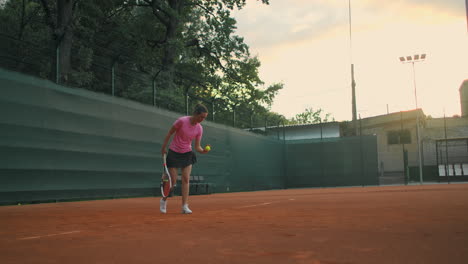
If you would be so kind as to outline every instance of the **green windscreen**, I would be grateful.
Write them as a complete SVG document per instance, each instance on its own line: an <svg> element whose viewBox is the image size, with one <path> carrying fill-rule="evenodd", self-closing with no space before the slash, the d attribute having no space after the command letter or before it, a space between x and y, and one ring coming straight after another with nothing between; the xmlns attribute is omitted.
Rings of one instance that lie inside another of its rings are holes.
<svg viewBox="0 0 468 264"><path fill-rule="evenodd" d="M287 188L306 187L354 186L365 185L378 185L378 179L377 145L375 136L363 136L359 137L336 138L317 140L288 141L286 147L287 167L286 171L287 183Z"/></svg>
<svg viewBox="0 0 468 264"><path fill-rule="evenodd" d="M159 195L159 182L162 171L161 146L167 132L180 114L114 97L82 90L63 87L47 81L0 69L0 204L24 202L85 199ZM249 191L301 187L377 184L377 162L376 141L374 137L343 138L324 141L295 142L276 140L231 127L205 121L202 144L212 144L212 151L205 155L198 154L198 162L193 168L192 175L202 177L204 181L211 184L212 191L217 192Z"/></svg>

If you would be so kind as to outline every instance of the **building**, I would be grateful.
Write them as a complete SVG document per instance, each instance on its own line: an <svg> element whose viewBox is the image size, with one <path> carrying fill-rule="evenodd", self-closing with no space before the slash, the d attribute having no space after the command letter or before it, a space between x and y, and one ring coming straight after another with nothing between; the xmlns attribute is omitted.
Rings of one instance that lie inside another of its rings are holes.
<svg viewBox="0 0 468 264"><path fill-rule="evenodd" d="M282 140L297 140L348 137L369 135L376 136L377 140L378 166L380 184L402 184L410 182L430 181L434 182L447 181L468 181L468 78L460 86L461 117L457 116L445 118L437 118L427 117L421 109L391 113L384 115L370 117L357 120L357 133L351 121L339 122L258 128L265 135Z"/></svg>
<svg viewBox="0 0 468 264"><path fill-rule="evenodd" d="M420 128L424 126L425 115L421 109L416 110L392 113L384 115L366 118L359 120L358 133L364 135L376 135L377 139L380 180L380 184L400 184L406 182L408 175L408 167L417 167L419 163L417 128L417 122L419 119Z"/></svg>
<svg viewBox="0 0 468 264"><path fill-rule="evenodd" d="M424 152L424 165L426 169L425 178L428 180L446 181L450 180L442 177L449 175L452 180L468 180L468 117L453 117L449 118L431 118L427 119L422 140Z"/></svg>
<svg viewBox="0 0 468 264"><path fill-rule="evenodd" d="M468 79L466 80L464 80L464 81L461 85L459 90L460 94L461 109L461 113L462 117L468 117Z"/></svg>
<svg viewBox="0 0 468 264"><path fill-rule="evenodd" d="M419 182L421 176L424 181L444 181L450 178L443 178L447 175L453 176L452 180L468 180L468 117L433 118L427 117L421 109L412 110L365 118L358 120L358 135L374 135L377 139L378 165L380 184L404 184L410 182ZM280 140L292 140L319 139L355 136L354 130L351 122L331 122L329 123L296 125L288 126L278 126L256 129L271 137ZM418 127L420 140L421 158L418 146ZM422 176L419 168L420 162L422 166Z"/></svg>
<svg viewBox="0 0 468 264"><path fill-rule="evenodd" d="M442 181L449 180L446 175L452 176L450 180L468 180L468 118L455 117L445 118L436 118L426 117L421 109L408 111L367 118L360 120L359 132L365 135L377 135L378 147L380 180L380 184L401 184L410 181L419 182L421 176L424 181ZM419 122L419 132L421 152L421 160L419 155L418 140L418 129L417 122ZM420 162L423 168L420 172Z"/></svg>
<svg viewBox="0 0 468 264"><path fill-rule="evenodd" d="M283 126L282 125L276 126L265 127L259 128L255 128L255 130L260 131L270 137L279 139L283 140L298 140L311 139L332 138L336 138L341 136L340 131L340 122L328 122L330 123L308 124L293 125Z"/></svg>

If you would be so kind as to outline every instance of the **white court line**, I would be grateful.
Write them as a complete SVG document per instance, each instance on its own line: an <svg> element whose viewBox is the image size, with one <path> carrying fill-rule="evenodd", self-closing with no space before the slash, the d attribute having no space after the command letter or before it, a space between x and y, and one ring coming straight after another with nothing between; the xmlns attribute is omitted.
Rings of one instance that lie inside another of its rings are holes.
<svg viewBox="0 0 468 264"><path fill-rule="evenodd" d="M268 202L268 203L257 204L253 205L250 205L238 207L235 208L247 208L260 206L272 204L272 202Z"/></svg>
<svg viewBox="0 0 468 264"><path fill-rule="evenodd" d="M61 235L66 235L76 233L82 232L78 230L75 231L72 231L59 233L55 234L50 234L41 236L37 236L21 238L17 239L18 240L26 240L37 239L45 237L49 237Z"/></svg>
<svg viewBox="0 0 468 264"><path fill-rule="evenodd" d="M19 238L16 240L25 240L40 239L40 238L56 236L62 235L66 235L83 232L79 230L75 230L75 231L64 232L60 233L44 235L42 236L35 236L29 237ZM269 205L278 202L265 202L265 203L249 205L232 208L235 209L248 208L262 206ZM116 225L109 225L106 227L111 228L124 226L128 226L128 224L118 224ZM212 212L217 212L228 211L228 209L223 209L219 210L211 211ZM168 219L166 219L154 219L157 221L164 221ZM289 199L290 201L294 201L296 199ZM137 225L135 224L130 224L133 225Z"/></svg>
<svg viewBox="0 0 468 264"><path fill-rule="evenodd" d="M237 207L232 208L234 209L248 208L255 207L269 205L275 203L279 203L277 202L268 202L264 203L251 205L249 205ZM216 211L216 212L221 211L225 211L228 209L224 209L220 210ZM289 199L289 201L294 201L297 199Z"/></svg>

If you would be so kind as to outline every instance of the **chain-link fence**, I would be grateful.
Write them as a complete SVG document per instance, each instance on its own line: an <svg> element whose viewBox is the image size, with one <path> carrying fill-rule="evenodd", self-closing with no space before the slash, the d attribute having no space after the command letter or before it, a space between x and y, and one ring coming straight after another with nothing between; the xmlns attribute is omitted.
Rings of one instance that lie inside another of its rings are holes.
<svg viewBox="0 0 468 264"><path fill-rule="evenodd" d="M160 87L156 81L157 75L153 75L138 69L138 63L131 57L126 56L123 52L116 56L114 51L100 46L96 47L92 51L84 47L76 46L72 47L70 67L66 76L64 76L58 59L60 51L52 41L33 42L0 32L0 67L9 70L23 73L52 81L64 86L75 88L80 88L136 101L144 104L162 108L183 114L190 115L194 106L199 103L205 104L210 112L209 120L217 123L255 131L251 128L262 127L269 122L274 122L250 109L227 105L226 101L213 98L202 98L191 93L189 88L177 87L171 90Z"/></svg>
<svg viewBox="0 0 468 264"><path fill-rule="evenodd" d="M449 182L450 178L460 176L468 176L468 138L459 138L457 139L442 139L436 141L436 157L438 166L439 176L442 177L446 177Z"/></svg>

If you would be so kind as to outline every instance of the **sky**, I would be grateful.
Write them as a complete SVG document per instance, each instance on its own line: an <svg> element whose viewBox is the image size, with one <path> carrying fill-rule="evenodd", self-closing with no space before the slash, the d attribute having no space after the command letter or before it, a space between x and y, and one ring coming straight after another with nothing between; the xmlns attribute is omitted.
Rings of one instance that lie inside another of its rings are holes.
<svg viewBox="0 0 468 264"><path fill-rule="evenodd" d="M237 21L237 35L244 37L244 42L250 45L251 56L258 56L262 64L258 73L267 86L281 81L285 86L276 97L271 110L290 118L310 107L329 113L338 121L352 120L351 91L351 62L355 69L357 112L362 118L415 109L415 82L418 106L424 113L433 117L461 115L459 89L463 81L468 78L468 36L465 0L405 0L393 1L371 0L351 0L351 37L349 18L349 0L270 0L270 5L265 5L256 0L247 0L247 5L242 9L233 13ZM400 63L399 57L427 53L425 61L414 63L415 75L411 64Z"/></svg>

